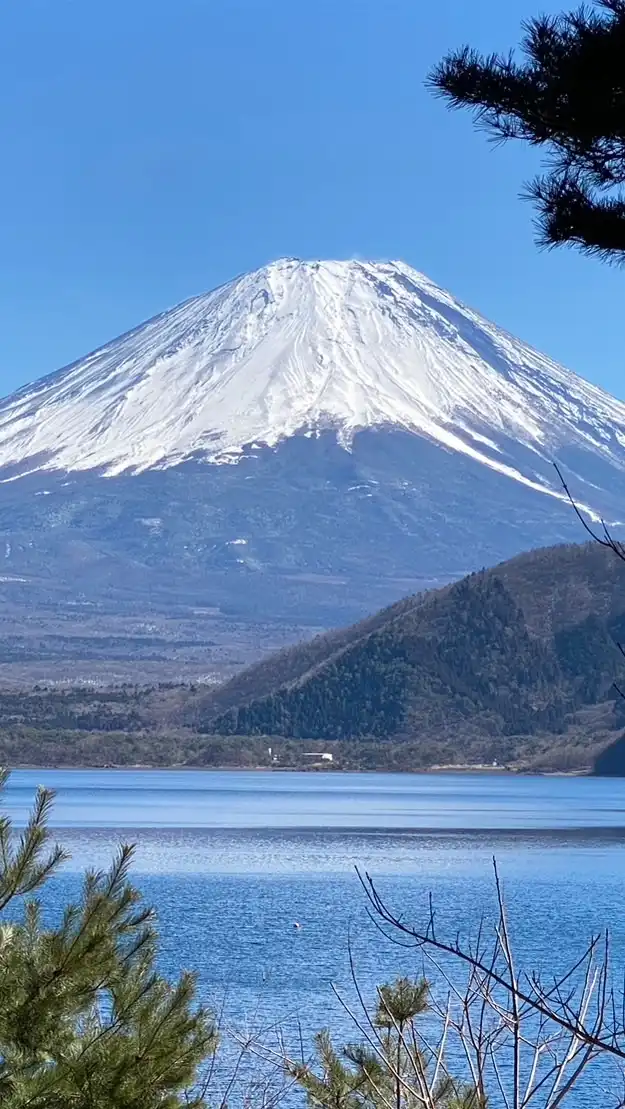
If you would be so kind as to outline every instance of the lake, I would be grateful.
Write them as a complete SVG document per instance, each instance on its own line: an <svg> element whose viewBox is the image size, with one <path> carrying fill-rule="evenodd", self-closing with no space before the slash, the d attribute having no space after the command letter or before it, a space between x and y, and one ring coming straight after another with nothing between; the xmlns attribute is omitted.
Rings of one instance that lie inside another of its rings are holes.
<svg viewBox="0 0 625 1109"><path fill-rule="evenodd" d="M504 774L368 774L321 772L246 772L179 770L29 770L14 772L6 800L12 814L23 821L37 784L44 784L59 791L54 820L58 827L105 828L226 828L387 829L416 830L620 828L625 826L625 785L618 779L519 776Z"/></svg>
<svg viewBox="0 0 625 1109"><path fill-rule="evenodd" d="M409 920L424 920L430 891L435 899L440 929L467 931L494 913L493 854L503 877L519 962L526 970L562 964L582 949L590 934L608 926L613 933L617 963L625 949L625 780L497 775L381 775L165 771L36 771L14 772L3 805L17 823L23 823L37 783L58 790L53 824L74 857L52 886L55 903L76 892L81 871L88 865L104 866L120 839L137 843L135 881L159 911L163 968L171 975L184 966L197 969L202 994L225 1009L225 1022L239 1029L284 1023L287 1038L298 1025L306 1039L326 1023L348 1040L355 1034L333 991L334 985L353 1001L348 945L349 936L358 979L369 997L378 983L402 973L420 974L420 958L383 939L370 920L354 867L358 865L372 873L388 901ZM593 1086L582 1087L569 1104L577 1109L597 1106L597 1086L614 1082L602 1073Z"/></svg>

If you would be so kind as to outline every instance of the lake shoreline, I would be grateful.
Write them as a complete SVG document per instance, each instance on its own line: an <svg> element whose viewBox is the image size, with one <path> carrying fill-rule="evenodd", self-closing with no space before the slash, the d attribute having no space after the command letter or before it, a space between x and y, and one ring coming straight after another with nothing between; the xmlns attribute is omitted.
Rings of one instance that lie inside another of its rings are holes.
<svg viewBox="0 0 625 1109"><path fill-rule="evenodd" d="M351 775L376 776L387 774L440 776L451 775L500 776L572 778L593 776L591 768L572 770L537 770L518 768L463 764L396 770L385 768L366 769L352 768L337 768L329 766L249 766L182 764L162 765L144 763L140 764L100 764L84 763L70 764L48 763L12 763L10 769L15 770L93 771L180 772L184 771L209 773L256 774L260 775L293 773L310 775L319 774L335 776Z"/></svg>

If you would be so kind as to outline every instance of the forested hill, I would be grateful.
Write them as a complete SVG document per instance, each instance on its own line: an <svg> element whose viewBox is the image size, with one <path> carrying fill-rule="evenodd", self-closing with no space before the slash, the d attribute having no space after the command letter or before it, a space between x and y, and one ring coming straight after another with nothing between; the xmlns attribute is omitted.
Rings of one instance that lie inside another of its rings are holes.
<svg viewBox="0 0 625 1109"><path fill-rule="evenodd" d="M604 705L613 717L608 727L620 727L623 710L614 700L613 682L624 675L625 665L615 643L625 640L625 564L596 544L548 548L522 555L493 569L473 574L453 585L406 600L357 625L274 655L244 672L193 707L194 723L207 733L296 737L310 739L439 740L448 738L550 735L586 728L589 736L600 714L580 714L586 707Z"/></svg>

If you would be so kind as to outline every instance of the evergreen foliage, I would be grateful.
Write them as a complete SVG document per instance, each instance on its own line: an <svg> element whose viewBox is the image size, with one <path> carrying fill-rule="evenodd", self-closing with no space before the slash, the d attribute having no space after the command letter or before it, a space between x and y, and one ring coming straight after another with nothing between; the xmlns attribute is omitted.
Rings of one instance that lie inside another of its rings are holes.
<svg viewBox="0 0 625 1109"><path fill-rule="evenodd" d="M127 879L133 849L122 846L108 873L88 872L79 902L67 905L58 923L48 924L38 896L66 856L60 847L51 847L47 822L53 795L40 789L27 827L18 838L7 816L0 817L0 1103L7 1109L173 1109L177 1106L202 1106L204 1102L196 1083L202 1062L216 1049L216 1032L210 1015L194 1002L194 978L186 973L172 986L155 970L156 938L153 914ZM0 785L5 785L7 774L1 773Z"/></svg>
<svg viewBox="0 0 625 1109"><path fill-rule="evenodd" d="M293 1067L293 1073L307 1094L309 1106L319 1109L417 1109L423 1105L433 1109L486 1109L486 1103L474 1087L455 1080L448 1074L441 1057L437 1064L434 1053L420 1033L419 1020L428 1010L429 985L425 979L413 980L403 978L379 988L376 1010L372 1020L372 1034L365 1043L351 1044L337 1050L327 1030L316 1035L317 1068L310 1066Z"/></svg>
<svg viewBox="0 0 625 1109"><path fill-rule="evenodd" d="M429 83L455 107L472 108L479 123L498 140L522 139L547 153L547 171L528 186L527 195L537 205L540 240L547 246L572 243L586 252L622 262L625 257L625 197L621 189L625 181L625 0L599 0L591 7L585 6L558 16L544 15L527 22L521 45L524 61L516 61L513 54L484 56L468 46L447 55L431 75Z"/></svg>
<svg viewBox="0 0 625 1109"><path fill-rule="evenodd" d="M459 751L468 733L497 737L562 733L572 712L613 698L612 683L623 671L623 661L616 646L623 624L623 581L625 569L596 548L564 548L524 556L493 571L476 573L449 587L393 609L369 631L367 625L353 629L351 642L342 638L337 651L330 636L324 661L315 648L312 667L306 668L309 646L293 649L295 679L206 720L205 731L223 735L268 735L314 740L404 741L456 735ZM288 668L279 659L278 676ZM267 676L266 662L260 669L263 682Z"/></svg>

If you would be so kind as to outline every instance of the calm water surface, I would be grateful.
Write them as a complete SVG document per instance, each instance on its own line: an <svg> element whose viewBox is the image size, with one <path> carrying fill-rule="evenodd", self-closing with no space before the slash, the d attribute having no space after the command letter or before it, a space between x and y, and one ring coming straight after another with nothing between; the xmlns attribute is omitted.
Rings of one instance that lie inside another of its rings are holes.
<svg viewBox="0 0 625 1109"><path fill-rule="evenodd" d="M135 880L159 910L163 967L171 975L184 966L198 970L202 994L225 1007L227 1021L239 1028L266 1027L281 1019L292 1030L298 1021L306 1037L325 1024L351 1039L354 1034L332 991L333 983L353 999L348 954L349 935L361 986L370 995L376 983L402 972L418 974L422 968L414 952L404 951L382 939L369 920L354 865L369 869L390 903L408 919L423 920L430 891L436 902L440 929L465 930L493 912L492 858L495 854L504 880L520 965L528 970L568 962L594 930L612 928L617 963L622 967L625 950L625 781L579 778L525 778L501 775L452 775L440 776L138 771L41 771L15 772L3 801L16 822L24 822L37 783L58 790L54 823L74 858L53 884L56 903L76 892L85 865L104 865L121 838L137 843ZM577 1109L611 1105L601 1090L614 1080L600 1075L568 1104Z"/></svg>
<svg viewBox="0 0 625 1109"><path fill-rule="evenodd" d="M175 771L99 770L69 771L18 771L13 775L7 800L16 818L24 819L36 784L47 784L58 791L55 821L59 827L104 828L118 827L233 828L502 829L625 827L625 787L619 780L557 777L521 777L510 775L434 775Z"/></svg>

